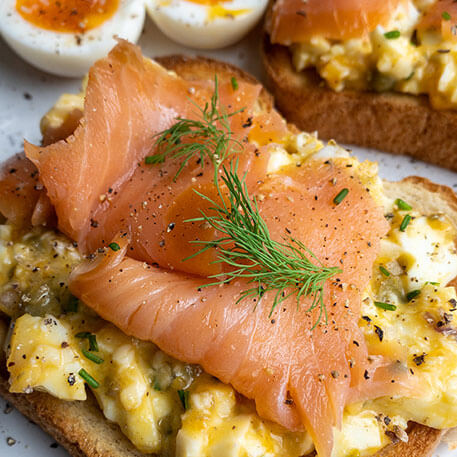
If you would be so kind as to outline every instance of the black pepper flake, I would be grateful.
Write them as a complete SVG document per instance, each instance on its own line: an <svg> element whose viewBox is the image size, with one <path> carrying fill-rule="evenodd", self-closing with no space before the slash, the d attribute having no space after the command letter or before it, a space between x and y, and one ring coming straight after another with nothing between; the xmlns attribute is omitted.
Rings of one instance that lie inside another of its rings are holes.
<svg viewBox="0 0 457 457"><path fill-rule="evenodd" d="M337 379L339 376L339 372L336 370L332 370L331 372L331 376L335 379Z"/></svg>
<svg viewBox="0 0 457 457"><path fill-rule="evenodd" d="M49 447L54 449L58 448L58 443L56 442L52 442L54 443L51 443Z"/></svg>
<svg viewBox="0 0 457 457"><path fill-rule="evenodd" d="M61 348L65 348L69 347L69 346L68 342L65 341L61 343Z"/></svg>
<svg viewBox="0 0 457 457"><path fill-rule="evenodd" d="M355 340L353 340L353 344L357 346L358 348L360 346L358 342Z"/></svg>
<svg viewBox="0 0 457 457"><path fill-rule="evenodd" d="M364 379L368 380L369 378L370 380L370 377L367 369L366 371L365 369L364 374Z"/></svg>
<svg viewBox="0 0 457 457"><path fill-rule="evenodd" d="M385 416L383 420L384 420L385 425L388 426L390 424L391 420L388 416Z"/></svg>
<svg viewBox="0 0 457 457"><path fill-rule="evenodd" d="M422 354L413 358L413 362L418 366L422 365L425 361L426 352Z"/></svg>
<svg viewBox="0 0 457 457"><path fill-rule="evenodd" d="M375 331L375 332L378 336L380 341L382 342L384 334L383 330L378 326L374 325Z"/></svg>
<svg viewBox="0 0 457 457"><path fill-rule="evenodd" d="M171 222L173 223L168 224L167 231L168 233L172 231L175 227L175 223Z"/></svg>
<svg viewBox="0 0 457 457"><path fill-rule="evenodd" d="M11 447L16 444L16 440L15 439L11 437L7 437L6 440L7 445Z"/></svg>
<svg viewBox="0 0 457 457"><path fill-rule="evenodd" d="M90 223L91 227L95 228L99 226L97 225L99 225L97 221L93 219L90 219Z"/></svg>
<svg viewBox="0 0 457 457"><path fill-rule="evenodd" d="M253 117L252 119L252 117L248 117L247 121L242 125L243 128L247 128L252 126Z"/></svg>
<svg viewBox="0 0 457 457"><path fill-rule="evenodd" d="M363 319L367 322L371 322L371 318L367 316L362 316L362 320Z"/></svg>
<svg viewBox="0 0 457 457"><path fill-rule="evenodd" d="M75 377L74 373L70 373L67 379L68 382L70 386L73 386L74 385L76 381L76 377Z"/></svg>

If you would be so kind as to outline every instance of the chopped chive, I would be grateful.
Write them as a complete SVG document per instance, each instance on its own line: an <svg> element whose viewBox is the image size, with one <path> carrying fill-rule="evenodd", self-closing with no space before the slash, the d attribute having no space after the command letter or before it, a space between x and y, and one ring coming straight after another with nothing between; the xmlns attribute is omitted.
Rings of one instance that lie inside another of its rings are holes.
<svg viewBox="0 0 457 457"><path fill-rule="evenodd" d="M442 14L442 18L447 21L449 21L451 18L451 16L449 12L445 11L443 11Z"/></svg>
<svg viewBox="0 0 457 457"><path fill-rule="evenodd" d="M184 409L187 410L189 409L189 391L185 390L177 390L179 397Z"/></svg>
<svg viewBox="0 0 457 457"><path fill-rule="evenodd" d="M385 38L390 39L396 39L400 37L400 31L396 30L394 30L384 33Z"/></svg>
<svg viewBox="0 0 457 457"><path fill-rule="evenodd" d="M348 194L349 192L350 191L346 188L344 188L337 194L333 201L336 205L340 204Z"/></svg>
<svg viewBox="0 0 457 457"><path fill-rule="evenodd" d="M381 264L379 267L380 272L385 276L387 277L390 276L390 272L384 267Z"/></svg>
<svg viewBox="0 0 457 457"><path fill-rule="evenodd" d="M83 355L88 359L92 361L97 364L100 364L104 362L104 360L103 359L92 352L86 350L82 350Z"/></svg>
<svg viewBox="0 0 457 457"><path fill-rule="evenodd" d="M412 207L407 203L403 200L399 198L398 197L395 201L395 203L400 210L406 210L408 211L412 209Z"/></svg>
<svg viewBox="0 0 457 457"><path fill-rule="evenodd" d="M374 303L376 307L386 310L391 311L395 311L397 308L397 306L389 303L375 301Z"/></svg>
<svg viewBox="0 0 457 457"><path fill-rule="evenodd" d="M80 332L76 334L75 337L84 339L85 338L90 338L88 337L92 334L89 332Z"/></svg>
<svg viewBox="0 0 457 457"><path fill-rule="evenodd" d="M410 291L406 296L407 300L410 301L414 299L415 298L420 295L421 291L418 289L416 290Z"/></svg>
<svg viewBox="0 0 457 457"><path fill-rule="evenodd" d="M92 351L99 351L99 347L96 339L96 335L95 334L91 334L88 336L89 344L89 350Z"/></svg>
<svg viewBox="0 0 457 457"><path fill-rule="evenodd" d="M114 242L111 243L107 246L114 251L119 251L120 249L120 247L118 243Z"/></svg>
<svg viewBox="0 0 457 457"><path fill-rule="evenodd" d="M233 90L237 90L239 86L238 83L237 79L234 77L231 78L231 83Z"/></svg>
<svg viewBox="0 0 457 457"><path fill-rule="evenodd" d="M427 281L426 281L424 285L428 285L428 284L436 286L440 286L440 283L439 282Z"/></svg>
<svg viewBox="0 0 457 457"><path fill-rule="evenodd" d="M63 307L63 311L66 313L72 312L75 313L78 311L79 301L80 300L76 297L72 295L70 295L70 296L67 303Z"/></svg>
<svg viewBox="0 0 457 457"><path fill-rule="evenodd" d="M408 213L407 215L405 215L401 223L400 227L400 231L404 232L409 224L412 218Z"/></svg>
<svg viewBox="0 0 457 457"><path fill-rule="evenodd" d="M95 389L99 387L101 385L83 368L81 368L78 373L81 378L91 387Z"/></svg>

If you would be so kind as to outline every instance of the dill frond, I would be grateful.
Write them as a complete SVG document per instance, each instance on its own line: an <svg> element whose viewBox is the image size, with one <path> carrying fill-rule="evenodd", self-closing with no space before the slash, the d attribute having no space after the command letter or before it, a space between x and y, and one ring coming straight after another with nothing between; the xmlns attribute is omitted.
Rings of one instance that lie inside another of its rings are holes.
<svg viewBox="0 0 457 457"><path fill-rule="evenodd" d="M157 153L145 157L145 164L162 164L166 159L181 160L180 166L174 178L174 182L192 158L198 158L203 168L205 159L209 159L213 165L217 177L217 170L222 162L231 154L242 150L241 144L233 138L229 118L243 111L244 109L229 113L219 107L219 88L217 75L215 77L215 88L209 104L208 101L203 108L197 105L194 101L190 100L196 108L196 119L190 119L178 117L174 125L158 134L154 145Z"/></svg>
<svg viewBox="0 0 457 457"><path fill-rule="evenodd" d="M211 215L201 212L201 217L190 220L206 222L222 235L219 239L210 241L191 241L203 247L199 251L188 258L193 258L209 249L218 248L218 257L215 263L222 263L230 267L228 271L210 276L217 280L202 287L209 287L229 283L234 280L241 278L247 279L252 287L242 292L237 302L249 297L260 300L267 291L275 291L273 303L270 312L270 317L279 303L296 294L297 309L303 296L312 296L312 301L306 312L319 308L319 314L313 328L323 319L327 322L327 314L323 296L324 282L342 271L336 267L326 267L319 260L301 241L291 238L283 243L272 239L267 226L260 214L256 199L250 198L244 178L240 178L237 173L237 165L232 164L229 170L223 164L220 177L228 192L228 199L224 196L218 181L216 184L221 204L198 192L201 197L211 203Z"/></svg>

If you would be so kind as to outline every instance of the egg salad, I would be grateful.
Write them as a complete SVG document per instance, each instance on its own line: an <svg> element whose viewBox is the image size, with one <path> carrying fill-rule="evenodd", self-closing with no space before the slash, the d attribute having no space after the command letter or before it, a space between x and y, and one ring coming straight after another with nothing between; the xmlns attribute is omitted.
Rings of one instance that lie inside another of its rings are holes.
<svg viewBox="0 0 457 457"><path fill-rule="evenodd" d="M346 89L384 91L397 91L414 95L427 94L434 108L443 109L457 109L457 42L443 39L440 32L435 30L418 30L417 27L424 14L436 0L410 0L401 3L389 23L385 27L379 26L364 38L355 38L342 41L329 40L316 35L305 42L291 46L293 64L298 72L308 68L314 68L329 87L337 92Z"/></svg>

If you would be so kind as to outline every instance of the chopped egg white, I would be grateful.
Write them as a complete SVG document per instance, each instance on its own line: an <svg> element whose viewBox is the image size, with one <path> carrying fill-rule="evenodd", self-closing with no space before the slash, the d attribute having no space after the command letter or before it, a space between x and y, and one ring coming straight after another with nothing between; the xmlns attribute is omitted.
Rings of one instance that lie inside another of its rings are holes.
<svg viewBox="0 0 457 457"><path fill-rule="evenodd" d="M264 12L267 5L267 0L224 0L216 1L194 0L146 0L146 7L150 16L163 33L173 40L185 46L202 49L216 49L230 45L240 40L260 19Z"/></svg>
<svg viewBox="0 0 457 457"><path fill-rule="evenodd" d="M80 77L86 73L95 61L105 56L116 43L116 37L124 38L132 42L137 41L143 28L145 15L144 0L120 0L117 9L112 16L98 26L81 33L61 32L42 28L27 20L19 13L16 7L16 0L1 0L0 5L0 34L14 51L30 64L46 72L68 77Z"/></svg>

